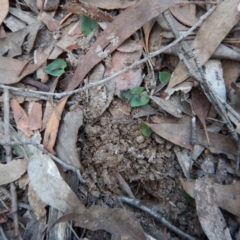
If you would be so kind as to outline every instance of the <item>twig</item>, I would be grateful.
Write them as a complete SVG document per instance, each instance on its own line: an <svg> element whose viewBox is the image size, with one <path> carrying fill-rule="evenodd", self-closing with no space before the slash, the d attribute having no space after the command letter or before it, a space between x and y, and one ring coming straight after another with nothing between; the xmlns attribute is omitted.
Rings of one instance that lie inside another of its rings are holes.
<svg viewBox="0 0 240 240"><path fill-rule="evenodd" d="M173 225L163 217L159 214L155 212L148 208L144 205L138 200L129 198L122 196L118 198L121 202L126 203L139 209L147 213L153 217L158 221L160 222L169 229L171 230L179 236L185 239L191 240L195 240L197 239L185 233Z"/></svg>
<svg viewBox="0 0 240 240"><path fill-rule="evenodd" d="M28 141L24 142L18 141L4 141L0 140L0 145L10 146L14 146L19 145L19 146L28 145L32 145L39 149L41 151L45 154L47 155L66 169L75 172L78 177L79 181L84 184L85 183L86 183L84 179L82 177L79 169L72 165L71 165L56 157L46 150L42 145L37 143L33 141Z"/></svg>
<svg viewBox="0 0 240 240"><path fill-rule="evenodd" d="M168 49L172 47L181 41L186 37L192 33L196 28L200 26L207 17L213 12L216 7L217 6L213 6L212 8L199 18L198 22L194 25L187 31L174 41L168 45L164 47L163 47L156 51L149 54L144 58L138 61L118 72L104 79L94 83L90 83L83 87L75 90L61 93L48 93L41 91L36 91L28 89L10 87L2 84L0 84L0 88L7 89L11 91L18 92L25 92L34 93L37 95L34 97L38 97L39 95L52 96L53 96L58 99L67 96L87 90L87 89L101 85L109 81L126 72L138 66L152 58L162 53Z"/></svg>
<svg viewBox="0 0 240 240"><path fill-rule="evenodd" d="M11 212L13 216L14 226L15 236L19 238L17 239L22 239L19 229L18 213L17 202L17 198L16 189L14 183L10 183L11 201ZM9 91L6 89L4 89L4 125L5 141L10 141L10 137L9 118ZM12 159L12 156L11 149L9 146L5 146L6 154L6 159L7 163L10 163Z"/></svg>

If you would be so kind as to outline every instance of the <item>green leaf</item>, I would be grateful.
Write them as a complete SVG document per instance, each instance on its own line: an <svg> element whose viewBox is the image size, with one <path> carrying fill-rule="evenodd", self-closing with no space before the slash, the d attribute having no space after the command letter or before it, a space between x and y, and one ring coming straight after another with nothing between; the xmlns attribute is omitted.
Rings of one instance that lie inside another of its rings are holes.
<svg viewBox="0 0 240 240"><path fill-rule="evenodd" d="M143 121L140 125L142 134L143 136L148 137L151 135L151 130Z"/></svg>
<svg viewBox="0 0 240 240"><path fill-rule="evenodd" d="M134 88L130 91L134 94L141 94L143 92L144 88L145 87L136 87Z"/></svg>
<svg viewBox="0 0 240 240"><path fill-rule="evenodd" d="M194 199L184 190L182 190L182 194L185 200L190 203L194 202Z"/></svg>
<svg viewBox="0 0 240 240"><path fill-rule="evenodd" d="M86 16L82 16L80 20L80 26L81 30L85 36L88 36L92 31L96 29L97 25L97 22L94 20Z"/></svg>
<svg viewBox="0 0 240 240"><path fill-rule="evenodd" d="M170 78L171 77L171 73L166 71L162 71L164 72L159 72L159 79L162 84L166 83Z"/></svg>
<svg viewBox="0 0 240 240"><path fill-rule="evenodd" d="M149 101L149 97L145 95L142 96L138 95L133 95L130 101L130 106L133 107L137 107L146 105Z"/></svg>
<svg viewBox="0 0 240 240"><path fill-rule="evenodd" d="M122 90L120 93L120 98L124 100L130 100L132 98L133 94L132 94L130 89L126 90Z"/></svg>
<svg viewBox="0 0 240 240"><path fill-rule="evenodd" d="M48 65L44 70L44 71L50 75L58 77L62 75L65 71L64 69L67 65L65 61L62 59L56 59Z"/></svg>

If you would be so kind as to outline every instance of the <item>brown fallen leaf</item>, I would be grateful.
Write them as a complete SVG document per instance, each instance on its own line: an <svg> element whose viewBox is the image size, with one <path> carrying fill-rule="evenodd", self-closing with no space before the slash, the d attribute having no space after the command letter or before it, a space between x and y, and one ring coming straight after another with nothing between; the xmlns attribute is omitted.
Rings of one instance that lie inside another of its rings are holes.
<svg viewBox="0 0 240 240"><path fill-rule="evenodd" d="M196 114L201 122L204 128L204 129L208 143L209 145L210 141L208 134L206 123L206 117L207 117L210 106L211 105L204 93L199 89L197 88L193 88L191 92L191 100L193 109Z"/></svg>
<svg viewBox="0 0 240 240"><path fill-rule="evenodd" d="M168 113L177 118L182 118L182 114L180 110L172 103L169 101L158 97L152 96L150 96L150 99L154 101L159 107Z"/></svg>
<svg viewBox="0 0 240 240"><path fill-rule="evenodd" d="M147 52L149 53L149 37L152 29L155 22L155 21L153 18L152 20L146 23L143 27L144 34L145 46Z"/></svg>
<svg viewBox="0 0 240 240"><path fill-rule="evenodd" d="M26 76L36 71L43 62L44 61L37 63L39 64L27 64L27 62L24 62L16 59L4 57L0 57L0 74L1 76L5 76L4 78L0 78L0 83L5 84L11 84L19 82L22 79Z"/></svg>
<svg viewBox="0 0 240 240"><path fill-rule="evenodd" d="M1 24L7 15L8 14L9 6L9 1L7 0L4 0L0 1L0 26Z"/></svg>
<svg viewBox="0 0 240 240"><path fill-rule="evenodd" d="M151 0L147 1L141 0L136 3L120 13L108 27L98 38L86 54L83 59L78 65L76 70L66 90L66 91L70 91L74 89L80 85L84 78L93 67L105 58L110 54L116 49L129 37L147 22L152 19L171 6L172 6L179 1L173 0L166 1L168 0L161 1L161 3L157 0ZM44 135L44 146L48 146L52 153L54 152L53 147L55 143L59 124L59 120L56 115L52 112L50 122L47 126ZM67 97L60 101L60 107L57 106L58 112L61 116L64 106L63 103L65 104L68 98ZM51 144L46 143L51 140Z"/></svg>
<svg viewBox="0 0 240 240"><path fill-rule="evenodd" d="M10 162L6 164L1 164L0 162L0 185L2 185L10 183L15 181L21 177L26 171L28 163L29 162L25 159L19 159L17 160L13 160Z"/></svg>
<svg viewBox="0 0 240 240"><path fill-rule="evenodd" d="M216 197L217 205L221 208L239 217L240 217L240 182L238 181L230 185L223 185L215 183L213 184L213 188L216 194ZM196 180L189 181L185 181L182 177L179 178L184 189L193 199L195 196L194 190L195 186Z"/></svg>
<svg viewBox="0 0 240 240"><path fill-rule="evenodd" d="M215 10L202 25L199 30L196 37L192 43L191 47L195 52L195 56L198 60L202 66L211 56L221 42L229 32L232 28L240 19L240 15L237 9L239 2L238 0L227 0L229 1L224 1L219 4ZM174 87L178 84L182 83L184 81L188 78L188 72L185 66L180 62L177 67L174 71L171 77L168 87L165 92L170 96L175 92ZM220 25L225 27L223 29L218 27ZM211 38L208 37L211 36Z"/></svg>
<svg viewBox="0 0 240 240"><path fill-rule="evenodd" d="M30 130L36 130L41 129L42 125L42 104L41 104L37 102L33 102L31 105L31 108L28 120L28 125Z"/></svg>
<svg viewBox="0 0 240 240"><path fill-rule="evenodd" d="M142 48L139 44L135 43L135 46L139 46L137 47L134 48L139 50L137 50L132 52L125 52L122 46L121 51L115 51L113 54L111 64L111 68L107 68L105 75L109 75L109 76L123 69L129 64L133 64L135 62L139 60L142 54ZM115 95L120 96L120 93L122 90L131 89L137 86L140 86L142 81L141 74L142 71L141 68L135 68L137 69L132 69L124 73L117 77L112 80L116 85L115 91ZM131 45L131 42L129 42L129 45ZM130 63L129 62L130 59Z"/></svg>
<svg viewBox="0 0 240 240"><path fill-rule="evenodd" d="M191 118L186 116L181 119L177 120L172 120L173 123L169 123L169 118L157 118L162 120L160 124L152 124L146 123L155 133L169 141L179 146L192 150L193 146L190 141L191 131ZM196 143L210 149L211 152L216 153L223 153L227 155L231 159L236 160L237 152L237 145L234 139L223 135L218 133L208 132L210 141L210 145L208 145L204 130L197 129L196 136L197 136Z"/></svg>
<svg viewBox="0 0 240 240"><path fill-rule="evenodd" d="M103 0L81 0L80 2L84 3L88 3L90 5L99 8L112 10L110 9L119 9L126 8L136 3L136 1L134 0L113 0L109 1Z"/></svg>
<svg viewBox="0 0 240 240"><path fill-rule="evenodd" d="M75 3L67 2L66 4L61 7L71 13L72 13L84 15L93 19L97 21L105 21L110 22L114 19L106 12L102 11L99 9L90 5L87 3L82 2Z"/></svg>
<svg viewBox="0 0 240 240"><path fill-rule="evenodd" d="M25 48L28 54L30 52L33 46L36 36L41 25L41 21L35 21L35 22L22 29L18 31L9 33L6 38L4 38L0 39L0 56L6 55L8 57L12 57L17 56L22 54L22 49L23 41L25 44Z"/></svg>
<svg viewBox="0 0 240 240"><path fill-rule="evenodd" d="M111 209L106 209L96 205L92 206L82 214L70 213L63 216L58 219L54 224L71 220L75 220L75 225L80 227L89 229L93 231L104 230L112 234L111 240L146 240L145 236L141 226L138 222L136 218L129 212L127 210L115 208Z"/></svg>
<svg viewBox="0 0 240 240"><path fill-rule="evenodd" d="M56 144L56 150L58 157L67 163L68 163L78 168L80 168L80 163L79 154L77 153L76 146L77 139L78 133L80 127L83 123L83 115L82 110L78 107L72 111L68 112L65 116L61 123L61 125L59 129L58 136Z"/></svg>
<svg viewBox="0 0 240 240"><path fill-rule="evenodd" d="M20 105L17 101L16 99L11 99L10 104L11 107L13 111L15 121L17 125L17 128L22 131L25 135L29 137L33 135L34 133L29 128L29 119L27 114L23 108Z"/></svg>
<svg viewBox="0 0 240 240"><path fill-rule="evenodd" d="M61 99L57 106L54 107L52 112L51 113L47 123L46 129L44 135L43 144L46 149L54 155L56 155L56 153L53 148L54 147L58 131L59 124L61 117L61 115L65 105L68 98L69 97L64 97L66 98Z"/></svg>
<svg viewBox="0 0 240 240"><path fill-rule="evenodd" d="M172 7L169 9L176 19L180 22L187 26L193 26L198 20L198 18L196 16L196 4L184 4L186 5L176 6Z"/></svg>
<svg viewBox="0 0 240 240"><path fill-rule="evenodd" d="M60 25L59 21L58 21L51 16L52 15L45 13L47 12L42 12L42 15L41 13L40 18L42 21L47 27L49 31L53 31Z"/></svg>

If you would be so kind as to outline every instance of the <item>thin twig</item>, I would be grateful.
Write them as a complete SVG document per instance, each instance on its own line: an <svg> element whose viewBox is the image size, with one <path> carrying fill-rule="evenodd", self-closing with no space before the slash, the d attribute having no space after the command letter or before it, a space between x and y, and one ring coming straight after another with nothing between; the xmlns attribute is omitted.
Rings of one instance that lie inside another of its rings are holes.
<svg viewBox="0 0 240 240"><path fill-rule="evenodd" d="M121 202L126 203L139 209L150 215L155 219L160 222L169 229L171 230L179 236L185 239L191 240L195 240L197 239L185 233L173 225L163 217L159 214L155 212L148 208L144 205L138 200L129 198L122 196L118 198Z"/></svg>
<svg viewBox="0 0 240 240"><path fill-rule="evenodd" d="M79 181L82 183L86 183L84 179L82 177L79 169L72 165L67 163L60 159L56 157L46 150L42 145L37 143L33 141L28 141L24 142L18 141L4 141L0 140L0 145L9 146L13 146L20 145L18 146L28 145L32 145L34 146L54 160L54 161L58 163L66 169L75 172L78 177Z"/></svg>
<svg viewBox="0 0 240 240"><path fill-rule="evenodd" d="M75 90L61 93L48 93L41 91L36 91L28 89L10 87L2 84L0 84L0 88L7 89L11 91L18 92L25 92L34 93L37 95L34 97L38 98L39 95L52 96L53 96L58 99L67 96L87 90L87 89L101 85L109 81L126 72L138 66L152 58L162 53L168 49L172 47L181 41L189 35L197 28L201 25L206 18L213 12L216 7L217 6L213 6L212 8L199 18L198 22L192 26L189 30L184 33L178 38L167 46L163 47L156 51L149 54L144 58L138 61L118 72L104 79L94 83L90 83L83 87Z"/></svg>
<svg viewBox="0 0 240 240"><path fill-rule="evenodd" d="M16 189L14 183L10 183L11 201L11 212L13 216L14 226L15 236L18 237L19 240L22 239L19 229L18 213L17 202L17 198ZM5 141L10 141L10 136L9 117L9 91L6 89L4 89L4 125ZM5 146L6 154L6 159L7 163L10 163L12 159L12 154L11 149L9 146Z"/></svg>

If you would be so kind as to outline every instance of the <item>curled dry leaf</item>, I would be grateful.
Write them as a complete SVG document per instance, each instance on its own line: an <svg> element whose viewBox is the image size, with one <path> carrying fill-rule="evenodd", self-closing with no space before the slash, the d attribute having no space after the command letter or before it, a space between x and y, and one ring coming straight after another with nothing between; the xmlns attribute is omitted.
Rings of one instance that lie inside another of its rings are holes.
<svg viewBox="0 0 240 240"><path fill-rule="evenodd" d="M211 56L221 42L229 32L235 24L239 21L240 15L238 11L237 12L237 8L239 1L237 0L227 0L229 1L224 1L219 4L215 10L202 25L199 30L196 37L192 43L191 47L195 52L195 56L198 60L202 66ZM175 90L174 87L178 84L182 83L184 81L188 78L188 73L186 67L181 63L179 63L172 75L169 83L168 87L165 92L170 96L172 95ZM219 29L219 25L224 26L224 28ZM211 38L208 37L211 36Z"/></svg>
<svg viewBox="0 0 240 240"><path fill-rule="evenodd" d="M10 104L11 107L13 111L15 121L17 125L17 128L22 131L25 135L29 137L33 135L33 130L32 132L29 128L29 119L27 114L23 108L20 105L17 101L16 99L11 99Z"/></svg>
<svg viewBox="0 0 240 240"><path fill-rule="evenodd" d="M20 159L16 160L13 160L10 162L6 164L0 164L0 185L2 185L10 183L17 180L18 179L25 173L27 168L28 162L26 159Z"/></svg>
<svg viewBox="0 0 240 240"><path fill-rule="evenodd" d="M8 14L9 6L9 1L7 0L1 0L0 3L0 26L1 24L7 15Z"/></svg>
<svg viewBox="0 0 240 240"><path fill-rule="evenodd" d="M127 210L115 208L113 209L106 209L96 205L91 207L82 214L71 213L59 218L54 224L54 225L58 223L71 220L75 220L75 225L80 227L89 229L93 231L104 230L112 234L111 240L144 240L146 239L143 231L140 225L135 217L129 212Z"/></svg>

